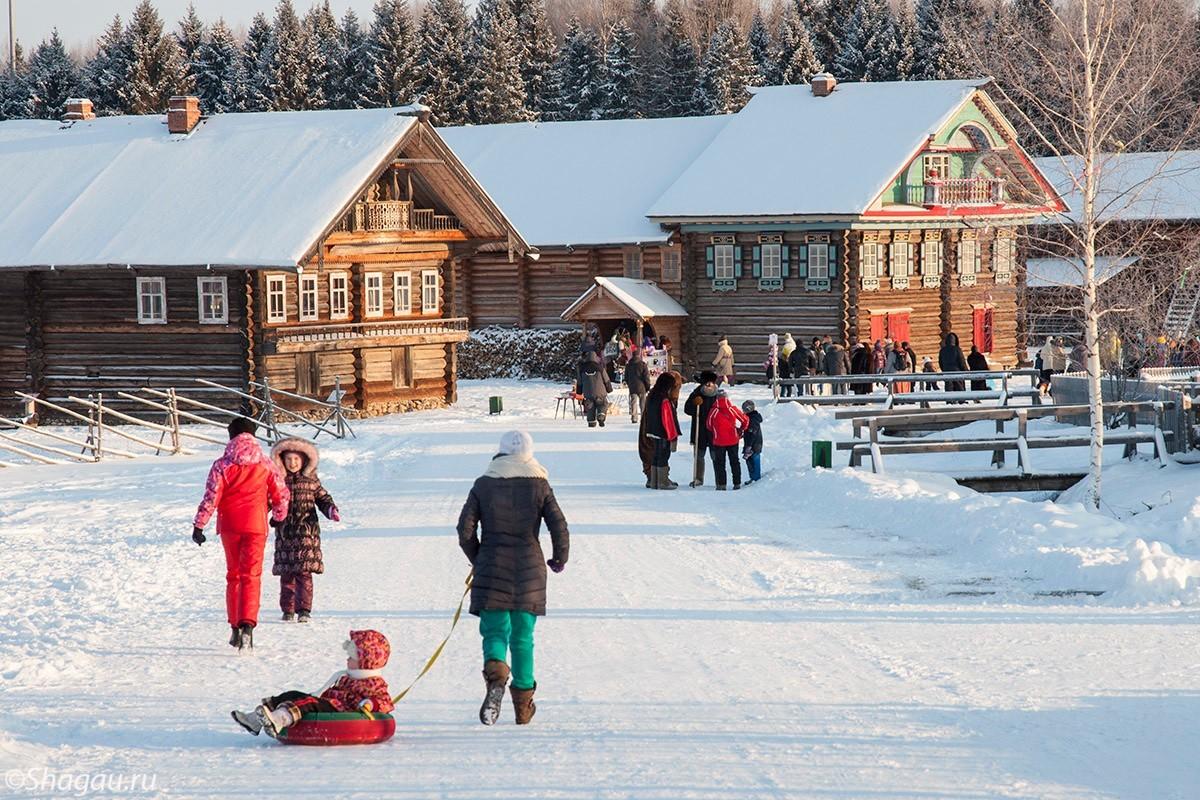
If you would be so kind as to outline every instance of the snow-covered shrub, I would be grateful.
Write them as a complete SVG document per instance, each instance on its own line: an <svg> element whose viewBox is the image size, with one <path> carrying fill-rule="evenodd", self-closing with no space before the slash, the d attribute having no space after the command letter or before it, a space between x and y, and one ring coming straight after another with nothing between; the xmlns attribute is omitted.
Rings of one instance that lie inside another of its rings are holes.
<svg viewBox="0 0 1200 800"><path fill-rule="evenodd" d="M580 330L517 329L501 327L488 327L471 331L470 338L458 347L458 376L463 379L528 379L535 378L559 381L572 380L578 360L582 338Z"/></svg>

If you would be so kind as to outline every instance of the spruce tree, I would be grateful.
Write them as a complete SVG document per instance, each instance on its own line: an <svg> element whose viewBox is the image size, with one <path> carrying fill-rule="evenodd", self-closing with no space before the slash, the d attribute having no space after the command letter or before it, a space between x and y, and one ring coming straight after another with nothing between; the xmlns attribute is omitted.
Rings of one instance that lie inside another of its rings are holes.
<svg viewBox="0 0 1200 800"><path fill-rule="evenodd" d="M558 118L565 120L588 120L600 118L603 107L603 97L601 87L603 67L598 36L592 31L584 29L574 17L569 24L561 51L558 72L561 88Z"/></svg>
<svg viewBox="0 0 1200 800"><path fill-rule="evenodd" d="M204 112L210 114L224 113L238 111L245 92L243 64L241 54L233 33L223 19L219 19L210 29L196 53L195 68L195 90Z"/></svg>
<svg viewBox="0 0 1200 800"><path fill-rule="evenodd" d="M660 62L660 70L653 78L658 87L656 103L657 116L670 117L686 116L696 113L694 102L698 79L697 51L689 36L685 9L681 0L667 0L663 10L662 41L662 56Z"/></svg>
<svg viewBox="0 0 1200 800"><path fill-rule="evenodd" d="M833 70L836 78L846 81L878 81L893 80L896 61L895 45L896 39L890 12L886 0L859 0L858 6L845 29L845 37Z"/></svg>
<svg viewBox="0 0 1200 800"><path fill-rule="evenodd" d="M80 86L80 70L66 52L57 29L53 29L50 38L39 45L32 53L23 82L28 93L28 116L40 119L60 119L64 112L66 99L78 95Z"/></svg>
<svg viewBox="0 0 1200 800"><path fill-rule="evenodd" d="M915 17L911 6L907 3L901 3L895 19L894 29L895 41L894 50L895 56L893 73L896 80L911 80L916 77L915 72L917 68L917 46L918 34Z"/></svg>
<svg viewBox="0 0 1200 800"><path fill-rule="evenodd" d="M624 20L620 20L614 26L610 34L602 72L600 117L608 119L628 119L640 116L636 104L636 89L639 83L635 58L633 32Z"/></svg>
<svg viewBox="0 0 1200 800"><path fill-rule="evenodd" d="M822 71L823 67L816 57L811 35L795 6L787 4L781 14L776 50L773 59L774 71L771 78L771 83L779 85L791 85L808 83L813 75Z"/></svg>
<svg viewBox="0 0 1200 800"><path fill-rule="evenodd" d="M271 42L272 34L271 25L264 13L257 13L253 19L243 46L242 59L245 94L240 106L244 111L266 111L270 109L270 75L269 62L271 55Z"/></svg>
<svg viewBox="0 0 1200 800"><path fill-rule="evenodd" d="M556 41L548 23L544 0L513 0L512 5L513 14L516 20L519 44L521 49L520 68L524 85L526 107L530 118L540 118L543 111L553 105L554 68L558 52Z"/></svg>
<svg viewBox="0 0 1200 800"><path fill-rule="evenodd" d="M709 47L699 73L699 79L694 98L696 113L707 115L734 113L744 105L748 98L745 88L754 77L754 69L746 41L730 19L720 24L710 40Z"/></svg>
<svg viewBox="0 0 1200 800"><path fill-rule="evenodd" d="M265 54L266 60L268 110L277 111L301 110L310 107L309 38L301 24L291 0L280 0L277 7L269 45Z"/></svg>
<svg viewBox="0 0 1200 800"><path fill-rule="evenodd" d="M112 115L122 113L124 104L120 93L128 77L131 56L125 36L125 30L120 17L116 15L100 38L96 52L85 67L83 78L83 94L93 102L94 111L99 115Z"/></svg>
<svg viewBox="0 0 1200 800"><path fill-rule="evenodd" d="M936 80L968 77L971 72L970 57L955 31L957 25L974 17L979 11L969 2L956 2L952 0L917 0L916 10L918 74L921 79Z"/></svg>
<svg viewBox="0 0 1200 800"><path fill-rule="evenodd" d="M816 23L809 25L810 31L813 35L818 59L828 68L832 68L837 62L846 33L846 27L853 16L857 5L856 0L826 0L816 11Z"/></svg>
<svg viewBox="0 0 1200 800"><path fill-rule="evenodd" d="M374 74L368 44L367 33L361 28L358 18L353 9L348 9L341 22L340 33L339 61L335 70L336 87L334 96L330 99L331 107L344 109L373 107L372 88L374 84Z"/></svg>
<svg viewBox="0 0 1200 800"><path fill-rule="evenodd" d="M748 44L753 70L753 74L749 85L760 86L771 84L774 71L772 53L773 47L768 29L760 8L756 8L748 36Z"/></svg>
<svg viewBox="0 0 1200 800"><path fill-rule="evenodd" d="M181 62L184 70L183 79L180 87L181 91L189 94L196 91L197 57L198 52L205 39L205 26L196 11L194 3L189 3L184 16L179 23L179 29L175 36L176 41L179 46L182 56Z"/></svg>
<svg viewBox="0 0 1200 800"><path fill-rule="evenodd" d="M479 125L527 120L532 116L526 106L525 86L520 67L521 48L518 39L517 24L508 0L486 0L478 5L475 23L474 72L471 83L472 120Z"/></svg>
<svg viewBox="0 0 1200 800"><path fill-rule="evenodd" d="M374 9L374 16L369 37L369 49L374 77L372 90L370 94L376 103L383 106L402 106L413 100L418 82L416 67L417 44L407 0L377 0Z"/></svg>
<svg viewBox="0 0 1200 800"><path fill-rule="evenodd" d="M181 52L175 38L164 32L164 23L150 0L142 0L136 8L124 35L129 56L129 66L126 80L119 90L122 111L132 114L150 114L163 113L168 109L170 97L180 93L184 74Z"/></svg>
<svg viewBox="0 0 1200 800"><path fill-rule="evenodd" d="M659 112L659 83L657 78L663 71L662 18L655 0L636 0L632 28L634 35L634 52L636 72L636 80L634 105L640 116L647 117L657 116Z"/></svg>
<svg viewBox="0 0 1200 800"><path fill-rule="evenodd" d="M5 69L0 74L0 120L24 118L29 116L29 95L26 83L27 66L21 45L17 43L15 47L16 52L14 61L12 65L5 65Z"/></svg>
<svg viewBox="0 0 1200 800"><path fill-rule="evenodd" d="M432 0L424 8L419 32L418 67L420 82L418 90L422 97L422 102L432 108L432 119L436 125L463 125L470 121L468 56L470 25L465 5L461 0Z"/></svg>
<svg viewBox="0 0 1200 800"><path fill-rule="evenodd" d="M331 107L333 100L339 91L338 66L343 59L342 40L337 21L333 14L328 0L324 0L322 4L311 8L304 17L303 27L308 46L306 51L309 95L305 108L318 109Z"/></svg>

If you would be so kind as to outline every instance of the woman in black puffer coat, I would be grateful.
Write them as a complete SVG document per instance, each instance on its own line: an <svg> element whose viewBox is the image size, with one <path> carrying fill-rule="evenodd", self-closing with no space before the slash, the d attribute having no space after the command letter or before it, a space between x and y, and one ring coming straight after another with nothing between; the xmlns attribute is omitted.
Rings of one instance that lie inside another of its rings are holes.
<svg viewBox="0 0 1200 800"><path fill-rule="evenodd" d="M477 479L461 512L457 529L461 548L474 567L470 613L479 616L483 645L486 694L479 720L488 726L495 723L509 675L513 678L511 690L517 724L528 724L534 713L533 634L536 617L546 614L547 567L561 573L570 554L568 526L548 481L548 472L533 458L532 438L524 431L512 431L502 437L499 451L483 475ZM538 538L544 520L551 535L552 557L546 561ZM506 660L511 649L512 670Z"/></svg>

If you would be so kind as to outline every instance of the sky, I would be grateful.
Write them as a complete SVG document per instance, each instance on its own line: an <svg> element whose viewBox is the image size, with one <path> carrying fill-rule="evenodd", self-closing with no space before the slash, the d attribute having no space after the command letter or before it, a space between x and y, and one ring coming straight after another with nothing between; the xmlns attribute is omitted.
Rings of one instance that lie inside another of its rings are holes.
<svg viewBox="0 0 1200 800"><path fill-rule="evenodd" d="M27 52L57 27L68 49L74 51L87 50L116 13L126 20L139 0L11 0L17 40L21 42ZM248 25L255 13L262 11L272 16L277 0L194 0L198 13L205 22L211 22L222 16L235 31ZM184 13L190 0L153 0L171 31ZM361 19L369 19L374 0L331 0L331 7L339 19L348 7L353 7ZM0 0L0 33L3 37L2 52L7 53L9 33L7 7L8 0ZM295 7L302 13L317 0L293 0Z"/></svg>

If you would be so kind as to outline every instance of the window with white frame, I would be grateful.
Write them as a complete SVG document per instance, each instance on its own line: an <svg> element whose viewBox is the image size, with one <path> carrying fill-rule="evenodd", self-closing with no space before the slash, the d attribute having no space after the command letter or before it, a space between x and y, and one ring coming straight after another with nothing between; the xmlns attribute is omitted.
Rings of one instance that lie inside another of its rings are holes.
<svg viewBox="0 0 1200 800"><path fill-rule="evenodd" d="M422 270L422 314L436 314L439 310L439 275L437 270Z"/></svg>
<svg viewBox="0 0 1200 800"><path fill-rule="evenodd" d="M874 279L879 277L879 263L880 245L876 242L863 242L860 251L860 274L863 279ZM809 245L810 260L809 275L812 275L811 259L814 245Z"/></svg>
<svg viewBox="0 0 1200 800"><path fill-rule="evenodd" d="M994 241L993 252L993 262L992 266L995 277L997 283L1008 283L1015 269L1016 261L1016 240L1009 238L998 238Z"/></svg>
<svg viewBox="0 0 1200 800"><path fill-rule="evenodd" d="M626 278L639 279L643 278L642 254L640 249L627 249L624 253L624 274Z"/></svg>
<svg viewBox="0 0 1200 800"><path fill-rule="evenodd" d="M197 280L199 315L199 323L204 324L228 324L228 305L227 276L200 276Z"/></svg>
<svg viewBox="0 0 1200 800"><path fill-rule="evenodd" d="M959 242L959 248L958 252L959 260L959 270L962 275L974 274L977 272L978 248L977 241L973 239L964 239Z"/></svg>
<svg viewBox="0 0 1200 800"><path fill-rule="evenodd" d="M890 246L890 273L893 278L906 278L910 276L912 271L912 247L908 241L893 241Z"/></svg>
<svg viewBox="0 0 1200 800"><path fill-rule="evenodd" d="M299 279L299 320L308 321L319 319L318 276L311 274L302 274Z"/></svg>
<svg viewBox="0 0 1200 800"><path fill-rule="evenodd" d="M937 180L944 180L950 177L950 156L945 154L926 154L923 158L923 177L925 182Z"/></svg>
<svg viewBox="0 0 1200 800"><path fill-rule="evenodd" d="M269 275L267 279L267 323L274 323L286 322L287 317L286 310L286 277L281 275Z"/></svg>
<svg viewBox="0 0 1200 800"><path fill-rule="evenodd" d="M767 243L761 245L761 279L778 279L782 277L782 245L778 243Z"/></svg>
<svg viewBox="0 0 1200 800"><path fill-rule="evenodd" d="M734 254L735 246L731 244L718 244L714 246L714 278L718 280L731 280L736 277L735 270Z"/></svg>
<svg viewBox="0 0 1200 800"><path fill-rule="evenodd" d="M411 272L404 271L394 273L394 315L410 315L412 311Z"/></svg>
<svg viewBox="0 0 1200 800"><path fill-rule="evenodd" d="M330 318L335 319L345 319L349 318L348 287L348 275L344 272L330 273L329 280L330 308Z"/></svg>
<svg viewBox="0 0 1200 800"><path fill-rule="evenodd" d="M681 259L680 250L673 248L663 248L661 251L661 280L664 282L679 282L681 279Z"/></svg>
<svg viewBox="0 0 1200 800"><path fill-rule="evenodd" d="M940 275L942 264L942 243L938 240L926 240L922 245L922 268L921 270L923 275Z"/></svg>
<svg viewBox="0 0 1200 800"><path fill-rule="evenodd" d="M378 272L364 274L364 316L370 318L383 316L384 306L383 273Z"/></svg>
<svg viewBox="0 0 1200 800"><path fill-rule="evenodd" d="M829 243L809 243L808 248L808 270L807 274L809 279L829 279Z"/></svg>
<svg viewBox="0 0 1200 800"><path fill-rule="evenodd" d="M159 277L138 277L136 283L138 302L138 324L166 324L166 301L165 278Z"/></svg>

